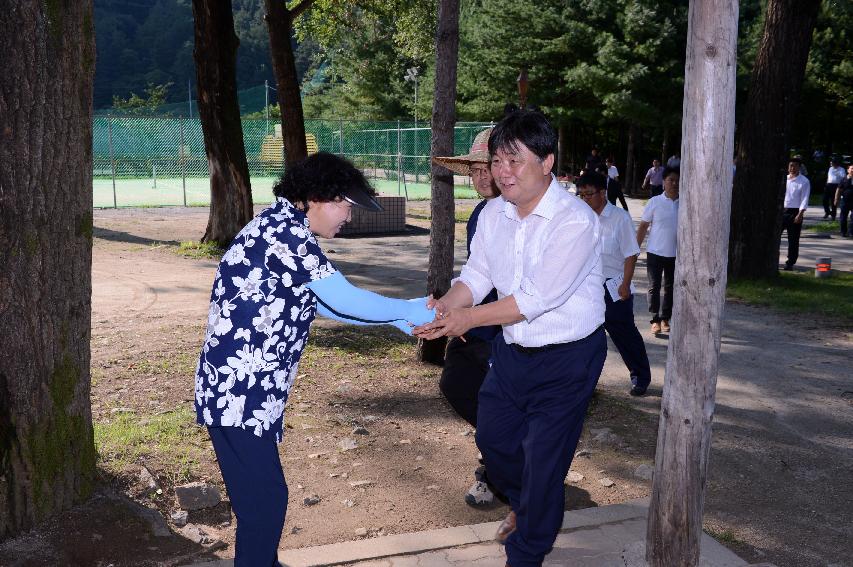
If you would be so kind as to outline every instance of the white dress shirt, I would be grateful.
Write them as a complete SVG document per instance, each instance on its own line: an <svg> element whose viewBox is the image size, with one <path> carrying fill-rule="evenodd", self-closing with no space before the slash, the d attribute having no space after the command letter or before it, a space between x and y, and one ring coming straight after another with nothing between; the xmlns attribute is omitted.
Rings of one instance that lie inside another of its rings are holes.
<svg viewBox="0 0 853 567"><path fill-rule="evenodd" d="M846 171L843 167L837 166L835 167L830 167L828 170L826 184L840 184L846 176Z"/></svg>
<svg viewBox="0 0 853 567"><path fill-rule="evenodd" d="M677 224L679 203L678 199L672 200L664 193L651 198L648 202L640 218L651 225L649 230L647 252L666 257L675 257L677 246Z"/></svg>
<svg viewBox="0 0 853 567"><path fill-rule="evenodd" d="M788 177L786 183L786 190L784 200L784 208L797 208L803 212L808 208L808 204L810 193L810 182L807 177L800 174L792 179Z"/></svg>
<svg viewBox="0 0 853 567"><path fill-rule="evenodd" d="M470 257L456 280L465 284L472 293L474 304L480 303L493 287L497 290L499 299L512 295L525 320L502 326L506 342L531 347L575 341L588 336L604 322L605 307L600 257L600 225L597 214L579 199L563 190L553 176L550 185L533 211L523 219L518 216L517 208L501 196L490 201L481 212L472 244Z"/></svg>
<svg viewBox="0 0 853 567"><path fill-rule="evenodd" d="M615 165L611 165L608 169L608 176L612 179L617 179L619 174L617 169Z"/></svg>
<svg viewBox="0 0 853 567"><path fill-rule="evenodd" d="M602 243L601 259L602 263L602 272L605 280L618 277L624 275L624 263L627 258L639 254L640 250L636 240L636 235L633 222L628 212L613 205L608 202L599 217L602 235L601 239Z"/></svg>

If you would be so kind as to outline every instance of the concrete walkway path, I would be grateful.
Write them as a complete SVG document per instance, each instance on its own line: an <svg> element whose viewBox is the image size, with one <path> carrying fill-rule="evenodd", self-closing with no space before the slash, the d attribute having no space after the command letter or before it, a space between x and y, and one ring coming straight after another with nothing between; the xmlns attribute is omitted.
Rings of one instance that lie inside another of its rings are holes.
<svg viewBox="0 0 853 567"><path fill-rule="evenodd" d="M501 566L505 564L504 548L492 540L499 522L493 522L345 542L308 548L282 551L278 558L285 567L313 567L339 565L355 567L483 567ZM644 558L647 506L647 499L640 499L621 504L584 509L565 513L562 528L553 550L546 558L543 566L602 567L640 567L646 565ZM749 565L708 535L702 535L700 567L739 567ZM192 567L232 567L232 560L221 560L216 562L201 564Z"/></svg>

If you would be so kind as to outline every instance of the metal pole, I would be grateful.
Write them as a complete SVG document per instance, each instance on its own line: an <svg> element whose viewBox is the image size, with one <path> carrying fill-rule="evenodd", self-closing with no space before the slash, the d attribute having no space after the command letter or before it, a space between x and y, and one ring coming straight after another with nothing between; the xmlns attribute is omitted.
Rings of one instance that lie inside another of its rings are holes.
<svg viewBox="0 0 853 567"><path fill-rule="evenodd" d="M153 183L153 187L155 190L157 186L156 169L156 161L152 159L152 173Z"/></svg>
<svg viewBox="0 0 853 567"><path fill-rule="evenodd" d="M189 119L192 119L192 98L191 83L191 79L188 79L188 101L189 115Z"/></svg>
<svg viewBox="0 0 853 567"><path fill-rule="evenodd" d="M339 118L339 152L341 157L344 157L344 150L343 127L343 120Z"/></svg>
<svg viewBox="0 0 853 567"><path fill-rule="evenodd" d="M265 135L269 133L269 91L268 80L265 80L265 117L266 121L265 130Z"/></svg>
<svg viewBox="0 0 853 567"><path fill-rule="evenodd" d="M186 189L186 158L185 147L184 124L182 116L180 119L180 149L179 154L181 162L183 197L183 204L185 208L187 206Z"/></svg>
<svg viewBox="0 0 853 567"><path fill-rule="evenodd" d="M114 208L117 208L116 183L116 175L114 153L113 143L112 136L112 121L111 116L108 116L108 134L110 157L111 163L112 183L114 202Z"/></svg>
<svg viewBox="0 0 853 567"><path fill-rule="evenodd" d="M401 192L401 181L402 167L401 138L400 121L398 118L397 123L397 141L398 181L398 197Z"/></svg>
<svg viewBox="0 0 853 567"><path fill-rule="evenodd" d="M415 126L414 135L414 150L413 155L418 155L418 139L419 135L418 126L417 112L418 94L418 81L416 75L414 80L415 90L415 96L414 119L414 128ZM416 157L415 168L415 182L418 183L419 181L419 169L417 163L417 159Z"/></svg>

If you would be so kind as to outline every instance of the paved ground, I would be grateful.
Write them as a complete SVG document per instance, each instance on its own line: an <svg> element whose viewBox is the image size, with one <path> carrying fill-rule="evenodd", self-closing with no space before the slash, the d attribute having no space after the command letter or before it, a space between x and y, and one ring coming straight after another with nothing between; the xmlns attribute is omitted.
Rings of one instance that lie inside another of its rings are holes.
<svg viewBox="0 0 853 567"><path fill-rule="evenodd" d="M307 567L331 565L347 565L353 567L488 567L503 565L505 559L503 548L492 540L499 522L464 526L288 551L279 554L279 560L287 567ZM603 567L624 566L639 567L646 564L644 560L647 505L645 499L626 503L565 513L563 524L552 551L546 559L544 566ZM701 545L700 567L740 567L748 564L709 536L704 534ZM232 567L230 559L211 563L200 564L193 567Z"/></svg>

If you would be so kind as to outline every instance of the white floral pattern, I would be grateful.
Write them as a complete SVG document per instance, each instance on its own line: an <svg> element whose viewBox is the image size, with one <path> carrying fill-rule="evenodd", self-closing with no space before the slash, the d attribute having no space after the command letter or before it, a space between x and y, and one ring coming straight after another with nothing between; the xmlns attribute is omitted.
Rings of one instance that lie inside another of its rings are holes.
<svg viewBox="0 0 853 567"><path fill-rule="evenodd" d="M198 422L203 425L241 427L260 437L273 437L281 442L284 409L316 309L316 299L305 284L331 275L336 271L323 253L309 229L306 216L281 197L243 228L222 258L214 280L205 339L196 372L195 401Z"/></svg>

